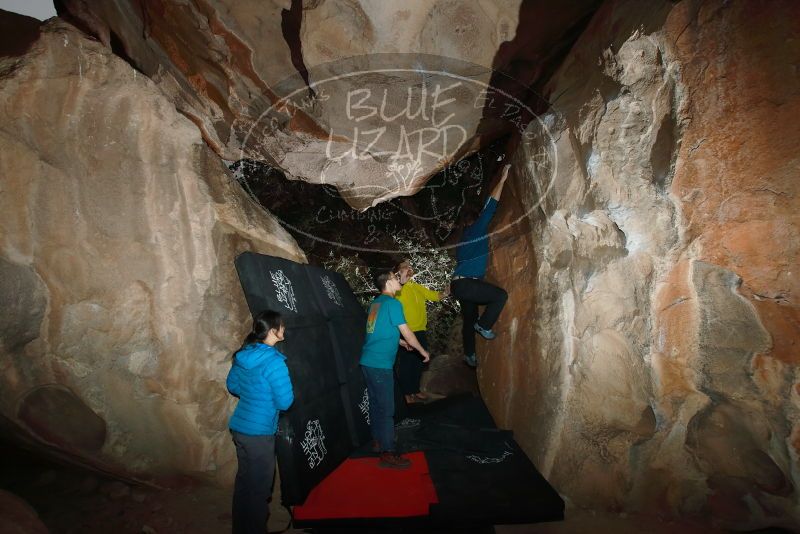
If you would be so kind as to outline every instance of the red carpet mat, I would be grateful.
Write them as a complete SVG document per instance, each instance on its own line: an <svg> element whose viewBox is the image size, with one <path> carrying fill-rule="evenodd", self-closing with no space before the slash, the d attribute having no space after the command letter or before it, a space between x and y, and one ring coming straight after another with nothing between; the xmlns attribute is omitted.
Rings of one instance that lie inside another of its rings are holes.
<svg viewBox="0 0 800 534"><path fill-rule="evenodd" d="M294 520L370 518L409 517L428 516L429 506L438 502L436 491L430 477L428 465L424 453L415 452L405 455L413 463L408 470L384 469L377 467L378 458L368 458L348 459L311 491L304 504L293 507Z"/></svg>

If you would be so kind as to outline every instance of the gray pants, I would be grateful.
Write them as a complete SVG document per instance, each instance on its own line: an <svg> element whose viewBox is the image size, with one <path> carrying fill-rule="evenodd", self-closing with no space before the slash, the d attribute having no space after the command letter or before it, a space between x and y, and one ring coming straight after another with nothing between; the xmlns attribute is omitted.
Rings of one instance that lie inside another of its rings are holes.
<svg viewBox="0 0 800 534"><path fill-rule="evenodd" d="M269 498L271 497L275 466L275 436L250 436L231 431L237 454L238 466L235 482L233 498L232 513L233 534L265 534L269 515Z"/></svg>

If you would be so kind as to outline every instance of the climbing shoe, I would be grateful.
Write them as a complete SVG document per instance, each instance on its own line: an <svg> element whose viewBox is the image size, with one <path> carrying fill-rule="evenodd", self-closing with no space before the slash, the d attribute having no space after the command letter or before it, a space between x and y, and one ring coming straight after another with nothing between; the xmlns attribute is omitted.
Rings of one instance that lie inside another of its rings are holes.
<svg viewBox="0 0 800 534"><path fill-rule="evenodd" d="M484 329L476 322L474 325L474 330L487 340L495 339L496 335L491 329Z"/></svg>
<svg viewBox="0 0 800 534"><path fill-rule="evenodd" d="M379 467L393 469L408 469L411 465L410 460L392 452L385 452L381 454L378 464Z"/></svg>
<svg viewBox="0 0 800 534"><path fill-rule="evenodd" d="M465 355L463 359L464 362L469 366L473 368L476 368L478 364L477 358L475 353L467 355Z"/></svg>

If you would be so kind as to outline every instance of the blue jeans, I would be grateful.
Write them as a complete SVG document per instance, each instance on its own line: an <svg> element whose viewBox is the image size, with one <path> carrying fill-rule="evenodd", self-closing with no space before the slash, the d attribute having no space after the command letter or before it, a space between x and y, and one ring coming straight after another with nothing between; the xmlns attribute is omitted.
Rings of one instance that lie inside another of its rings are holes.
<svg viewBox="0 0 800 534"><path fill-rule="evenodd" d="M368 388L370 428L373 438L378 442L381 452L394 451L394 378L392 369L384 369L364 366L360 366Z"/></svg>
<svg viewBox="0 0 800 534"><path fill-rule="evenodd" d="M237 454L238 468L235 481L232 512L233 534L265 534L269 515L269 498L271 497L275 466L275 435L251 436L231 431Z"/></svg>

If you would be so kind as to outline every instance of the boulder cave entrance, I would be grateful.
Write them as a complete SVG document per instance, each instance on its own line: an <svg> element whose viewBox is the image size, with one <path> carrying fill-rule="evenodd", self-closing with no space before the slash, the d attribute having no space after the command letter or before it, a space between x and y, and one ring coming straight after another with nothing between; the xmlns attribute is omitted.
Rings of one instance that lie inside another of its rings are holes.
<svg viewBox="0 0 800 534"><path fill-rule="evenodd" d="M478 391L499 427L512 430L523 451L568 503L566 528L642 516L647 530L800 529L800 302L800 221L797 149L800 144L800 3L786 0L577 0L557 5L541 0L395 2L347 1L57 0L58 17L42 21L0 10L0 296L0 426L6 474L0 494L0 513L43 533L35 508L52 531L213 532L229 528L228 498L237 463L227 424L234 405L224 379L251 318L233 264L247 251L339 270L364 298L370 291L366 268L390 266L407 256L426 268L427 283L440 288L452 269L452 248L501 164L512 164L509 188L495 215L488 276L510 294L492 341L478 340L479 369L451 386ZM436 318L435 353L459 351L453 308ZM62 465L83 465L84 478ZM392 151L413 157L394 161Z"/></svg>

